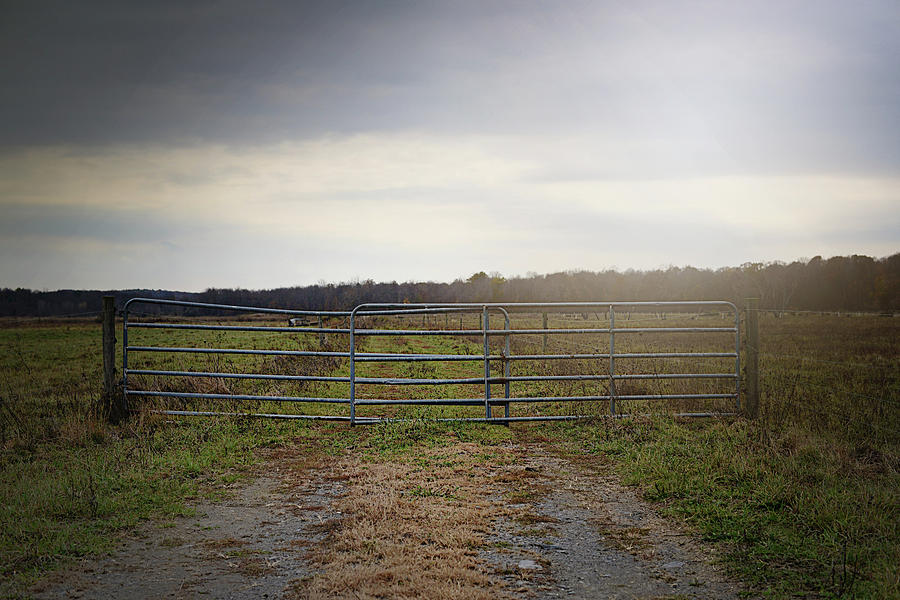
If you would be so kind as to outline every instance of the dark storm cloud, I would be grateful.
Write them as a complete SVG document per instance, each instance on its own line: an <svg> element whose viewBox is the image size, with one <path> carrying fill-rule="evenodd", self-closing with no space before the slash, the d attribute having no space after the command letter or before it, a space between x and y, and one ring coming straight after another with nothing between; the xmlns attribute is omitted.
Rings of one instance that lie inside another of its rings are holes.
<svg viewBox="0 0 900 600"><path fill-rule="evenodd" d="M250 144L370 131L423 130L449 134L586 135L601 139L670 139L677 145L699 136L715 142L695 159L709 172L858 170L896 173L900 160L900 78L895 58L900 54L900 7L891 1L856 4L837 2L708 3L340 2L60 2L5 3L0 26L3 95L0 99L0 142L6 148L39 144L87 144L203 141Z"/></svg>
<svg viewBox="0 0 900 600"><path fill-rule="evenodd" d="M2 105L5 144L86 143L199 140L251 143L365 129L384 129L424 121L398 103L429 76L421 54L431 28L438 27L418 4L325 2L61 2L14 3L7 8L0 28L4 95ZM414 93L421 101L440 96L427 91Z"/></svg>
<svg viewBox="0 0 900 600"><path fill-rule="evenodd" d="M177 137L230 138L240 126L239 118L253 116L247 105L258 86L278 79L279 59L310 31L323 30L327 14L314 4L287 11L288 4L271 11L249 3L197 2L73 2L19 3L6 10L2 25L3 85L10 93L4 94L3 108L6 142L29 143L140 141Z"/></svg>

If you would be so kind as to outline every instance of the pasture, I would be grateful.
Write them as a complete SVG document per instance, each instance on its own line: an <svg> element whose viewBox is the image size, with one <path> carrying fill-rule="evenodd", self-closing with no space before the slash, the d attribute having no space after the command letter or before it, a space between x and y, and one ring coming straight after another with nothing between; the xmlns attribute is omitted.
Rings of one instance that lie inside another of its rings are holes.
<svg viewBox="0 0 900 600"><path fill-rule="evenodd" d="M754 595L888 598L900 594L896 564L900 564L900 318L763 313L760 317L760 416L752 422L740 417L684 420L672 416L679 410L726 410L728 400L630 402L621 408L634 417L611 420L607 402L517 404L518 414L589 414L593 420L503 426L472 423L434 423L435 417L476 415L479 407L367 406L368 414L419 420L352 428L343 423L265 421L243 418L172 418L149 412L153 408L331 414L346 407L322 402L292 406L262 402L162 399L132 404L133 417L118 425L107 424L98 413L101 390L100 325L86 320L9 320L0 327L0 500L2 592L11 597L27 595L31 583L78 558L107 552L120 536L145 522L162 522L190 512L194 502L213 502L281 450L301 448L305 462L354 459L370 465L413 465L453 441L483 449L473 455L508 463L510 445L535 445L618 478L672 519L685 524L717 549L729 570ZM348 363L342 358L148 354L129 367L151 370L239 371L347 377ZM134 381L146 390L346 398L346 382L206 379L146 375ZM166 331L148 329L130 333L130 345L208 344L221 347L342 348L339 334L329 335L322 346L317 335L253 333ZM362 338L359 351L470 354L483 351L477 336L393 336ZM484 376L482 362L367 363L359 376L457 379ZM516 396L600 394L606 382L562 380L551 382L517 382ZM716 392L728 388L725 380L634 382L618 393ZM635 335L616 350L640 352L681 344L728 348L728 336L683 342L674 334ZM591 370L588 360L512 362L511 375L526 377L539 372L563 376ZM360 398L426 398L435 393L429 385L364 386ZM721 315L635 315L633 319L668 326L722 323ZM548 343L571 353L607 343L602 336L559 336ZM476 384L452 384L441 395L478 399L484 392ZM513 339L512 353L527 354L542 349L541 335ZM619 364L623 372L665 372L670 363ZM715 373L728 367L726 358L678 367ZM561 316L557 326L593 321L603 325L604 315ZM472 322L439 323L442 327L475 328L475 315ZM493 385L491 395L503 397L503 385ZM433 489L420 486L420 495L434 495Z"/></svg>

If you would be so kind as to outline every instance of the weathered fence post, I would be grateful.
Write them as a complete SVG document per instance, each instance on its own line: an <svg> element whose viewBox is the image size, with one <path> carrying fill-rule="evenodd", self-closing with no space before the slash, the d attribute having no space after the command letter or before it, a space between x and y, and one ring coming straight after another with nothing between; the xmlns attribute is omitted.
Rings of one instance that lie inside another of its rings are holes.
<svg viewBox="0 0 900 600"><path fill-rule="evenodd" d="M746 331L745 344L745 411L748 418L754 419L758 416L759 404L759 379L758 364L759 342L758 315L758 298L746 298L745 324Z"/></svg>
<svg viewBox="0 0 900 600"><path fill-rule="evenodd" d="M115 356L116 339L115 334L115 305L113 296L103 296L102 323L102 344L104 391L104 407L107 418L112 422L116 422L125 417L126 413L124 402L124 396L117 390L116 379Z"/></svg>
<svg viewBox="0 0 900 600"><path fill-rule="evenodd" d="M320 346L324 346L326 341L325 333L320 331L319 334L319 342ZM318 328L321 330L323 327L323 319L320 314L317 319L318 323Z"/></svg>

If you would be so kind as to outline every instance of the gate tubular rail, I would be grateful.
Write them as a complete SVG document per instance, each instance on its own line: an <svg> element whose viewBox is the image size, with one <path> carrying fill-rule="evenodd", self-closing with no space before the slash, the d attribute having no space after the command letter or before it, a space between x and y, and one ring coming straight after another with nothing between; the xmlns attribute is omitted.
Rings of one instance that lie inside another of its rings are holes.
<svg viewBox="0 0 900 600"><path fill-rule="evenodd" d="M740 317L736 305L726 301L517 303L398 304L394 303L365 303L349 311L315 311L279 309L144 298L133 298L124 305L123 340L123 387L126 399L133 397L300 403L343 404L349 406L349 415L317 415L176 410L157 410L168 415L233 415L293 419L326 419L359 424L374 423L393 419L356 415L356 406L484 406L484 417L441 417L437 421L474 421L504 423L522 421L582 419L596 415L510 415L510 405L555 402L608 402L610 416L628 416L618 411L617 402L637 400L733 400L734 411L676 413L680 416L707 416L736 414L740 409ZM349 376L303 375L129 368L129 353L157 353L340 358L349 360ZM128 345L129 328L235 332L299 333L345 335L349 337L348 351L297 350ZM326 382L350 384L347 397L332 397L160 391L129 388L129 376L175 377L298 382ZM319 327L289 327L129 321L132 304L154 304L194 309L319 318ZM616 352L616 337L638 333L734 333L734 352ZM734 327L616 327L617 310L693 308L716 308L734 316ZM483 348L482 354L441 354L356 351L356 337L429 336L481 337ZM357 363L452 362L456 361L484 362L484 376L448 378L357 377ZM556 335L608 335L609 352L564 352L514 355L511 351L512 336L530 336L547 336ZM715 373L617 373L616 359L684 359L734 359L734 371ZM483 398L426 398L422 399L358 398L357 385L373 386L440 385L475 385L483 387ZM360 317L377 317L448 314L480 314L480 329L395 329L358 326ZM678 380L734 380L733 393L617 394L617 381ZM511 396L510 388L512 382L606 381L609 393L577 396ZM607 372L569 375L510 375L512 361L587 360L605 361ZM609 327L548 328L546 314L598 312L608 313ZM511 328L510 313L545 313L543 328ZM349 327L323 327L323 318L348 319ZM501 336L504 343L499 354L491 352L490 340ZM503 329L490 327L491 313L504 318ZM494 384L503 386L503 397L491 397ZM492 375L491 365L500 362L503 375ZM493 416L494 407L503 407L503 416Z"/></svg>

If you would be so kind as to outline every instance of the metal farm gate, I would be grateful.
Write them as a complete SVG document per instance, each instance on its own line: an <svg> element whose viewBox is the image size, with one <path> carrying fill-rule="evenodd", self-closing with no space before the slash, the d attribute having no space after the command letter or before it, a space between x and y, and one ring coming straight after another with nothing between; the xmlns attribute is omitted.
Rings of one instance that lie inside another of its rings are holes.
<svg viewBox="0 0 900 600"><path fill-rule="evenodd" d="M663 410L682 416L734 415L740 408L739 310L725 301L435 304L363 304L350 311L305 311L140 298L125 303L123 333L123 381L126 403L143 397L155 411L172 415L244 415L273 418L338 420L358 424L406 418L505 423L517 421L560 420Z"/></svg>

